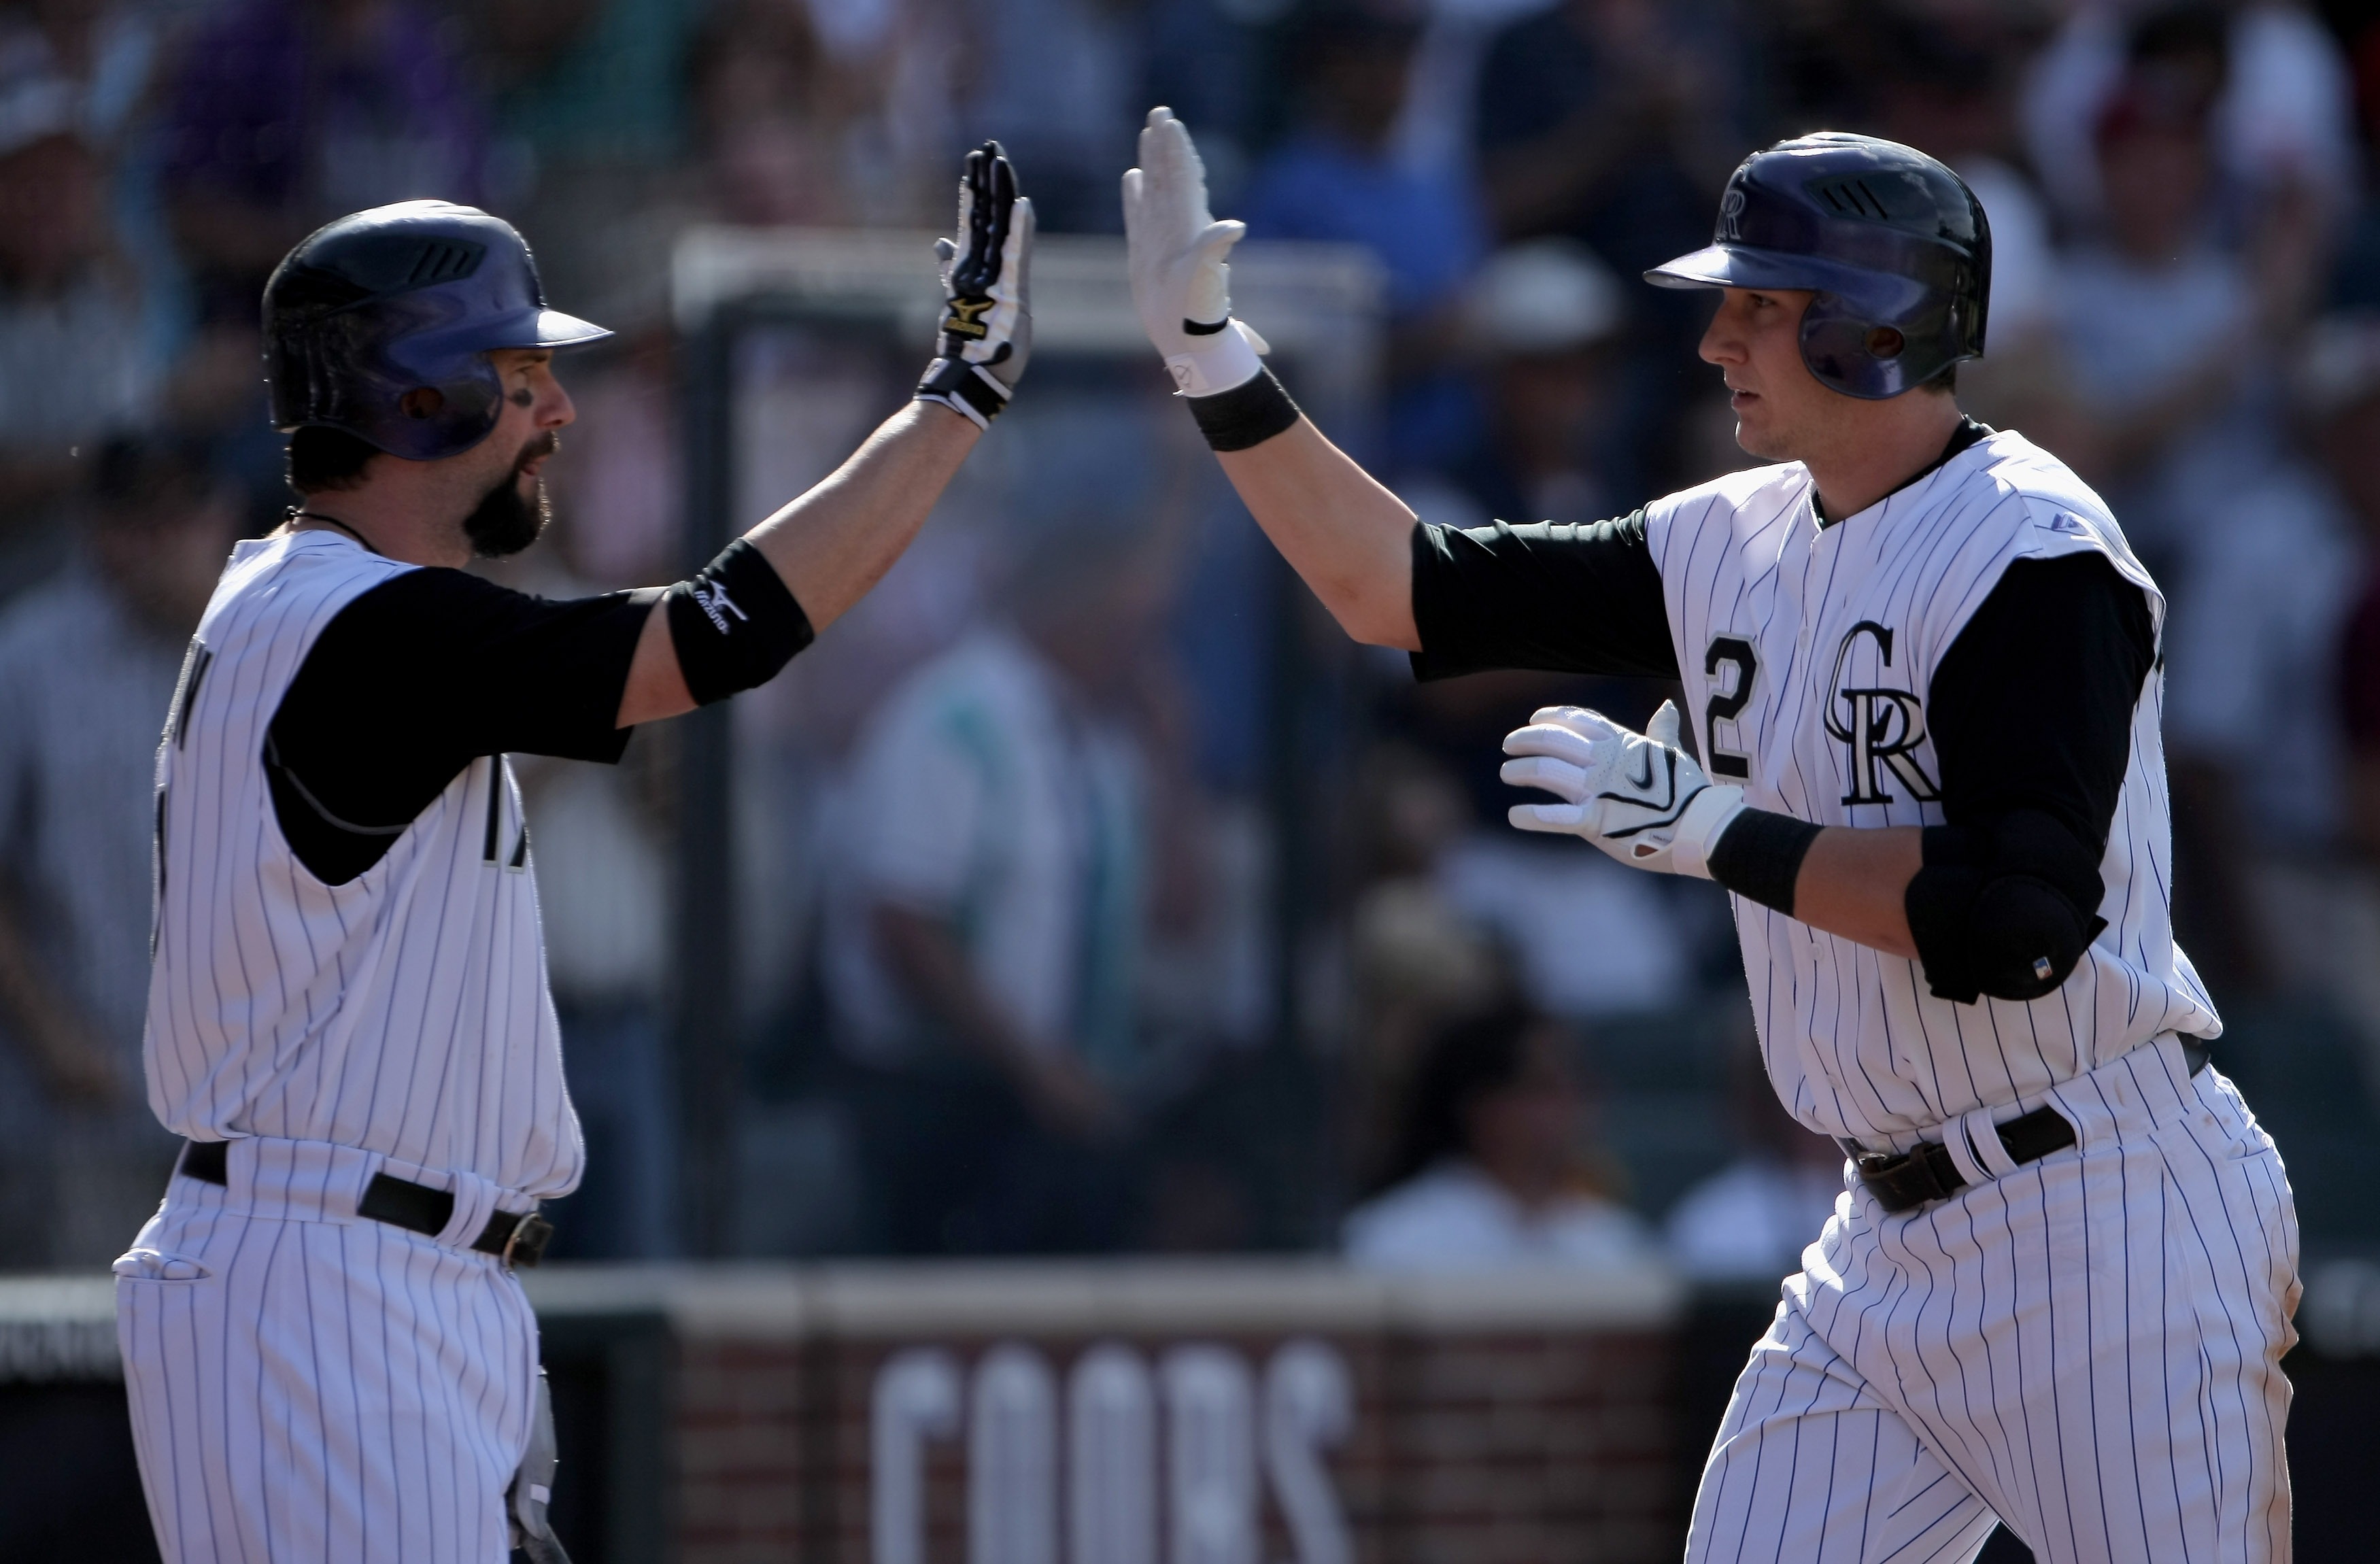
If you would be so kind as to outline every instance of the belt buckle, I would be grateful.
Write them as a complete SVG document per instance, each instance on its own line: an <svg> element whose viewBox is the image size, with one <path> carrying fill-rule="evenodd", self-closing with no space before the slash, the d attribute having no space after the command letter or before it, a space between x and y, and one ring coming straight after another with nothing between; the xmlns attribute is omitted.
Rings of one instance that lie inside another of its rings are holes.
<svg viewBox="0 0 2380 1564"><path fill-rule="evenodd" d="M524 1214L514 1226L500 1254L501 1262L508 1268L517 1266L535 1267L540 1264L542 1254L554 1231L552 1225L533 1211Z"/></svg>

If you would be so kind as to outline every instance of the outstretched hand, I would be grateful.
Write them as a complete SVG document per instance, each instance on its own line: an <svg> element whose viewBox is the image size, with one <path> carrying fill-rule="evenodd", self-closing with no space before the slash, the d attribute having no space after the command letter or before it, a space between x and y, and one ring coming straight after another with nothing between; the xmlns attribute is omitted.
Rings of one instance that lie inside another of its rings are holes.
<svg viewBox="0 0 2380 1564"><path fill-rule="evenodd" d="M1014 170L997 141L989 141L967 154L960 185L956 236L935 240L945 299L940 331L940 350L917 393L920 398L941 402L985 429L1004 406L1024 371L1032 346L1028 273L1036 223L1030 200L1018 194Z"/></svg>
<svg viewBox="0 0 2380 1564"><path fill-rule="evenodd" d="M1227 254L1246 232L1243 222L1214 219L1209 210L1204 166L1185 126L1166 107L1152 108L1138 140L1139 164L1122 177L1131 290L1143 326L1184 395L1198 396L1222 392L1256 377L1266 345L1252 330L1231 317Z"/></svg>

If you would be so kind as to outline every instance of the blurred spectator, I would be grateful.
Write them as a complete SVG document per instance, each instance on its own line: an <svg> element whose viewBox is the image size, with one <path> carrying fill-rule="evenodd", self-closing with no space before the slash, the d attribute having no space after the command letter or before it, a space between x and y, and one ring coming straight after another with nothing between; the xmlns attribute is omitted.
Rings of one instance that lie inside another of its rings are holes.
<svg viewBox="0 0 2380 1564"><path fill-rule="evenodd" d="M834 839L844 855L843 904L829 924L829 968L860 1154L886 1246L898 1253L1096 1251L1122 1241L1134 1199L1128 1116L1145 1078L1136 970L1152 897L1152 772L1145 762L1142 686L1168 584L1148 530L1112 515L1081 513L1044 523L1014 564L1007 621L986 624L913 673L875 713L858 746Z"/></svg>
<svg viewBox="0 0 2380 1564"><path fill-rule="evenodd" d="M76 127L78 96L69 82L34 74L0 85L0 592L14 588L55 563L66 537L63 515L107 430L139 423L149 415L157 389L157 370L141 326L138 290L107 222L103 166Z"/></svg>
<svg viewBox="0 0 2380 1564"><path fill-rule="evenodd" d="M540 183L555 166L664 167L686 151L688 42L706 7L669 0L475 0L451 8L470 30L478 78L493 103L499 133L514 146L507 155L528 157L529 182Z"/></svg>
<svg viewBox="0 0 2380 1564"><path fill-rule="evenodd" d="M1535 843L1500 821L1475 831L1441 857L1437 878L1441 895L1472 925L1491 934L1510 952L1532 1002L1563 1016L1579 1018L1663 1010L1691 998L1694 952L1669 889L1599 855Z"/></svg>
<svg viewBox="0 0 2380 1564"><path fill-rule="evenodd" d="M190 37L167 107L165 188L176 231L192 272L204 317L245 321L253 319L263 281L285 252L313 228L337 215L404 199L434 198L479 205L486 199L487 113L437 13L417 0L226 0Z"/></svg>
<svg viewBox="0 0 2380 1564"><path fill-rule="evenodd" d="M1148 103L1165 103L1195 129L1215 210L1238 210L1249 171L1249 149L1262 140L1267 116L1281 97L1266 29L1287 8L1286 0L1149 0L1146 19L1144 97Z"/></svg>
<svg viewBox="0 0 2380 1564"><path fill-rule="evenodd" d="M189 9L189 0L21 0L0 12L0 95L27 79L63 82L73 95L73 124L100 160L109 189L108 207L128 263L140 277L155 356L169 357L182 331L176 304L179 273L157 186L152 100L181 17Z"/></svg>
<svg viewBox="0 0 2380 1564"><path fill-rule="evenodd" d="M1547 1266L1582 1269L1634 1268L1656 1261L1658 1251L1640 1219L1602 1194L1594 1147L1585 1140L1588 1112L1568 1056L1573 1041L1560 1025L1524 1009L1507 1008L1450 1026L1435 1039L1415 1073L1398 1152L1382 1192L1347 1215L1343 1228L1343 1252L1356 1265L1384 1269L1454 1271Z"/></svg>
<svg viewBox="0 0 2380 1564"><path fill-rule="evenodd" d="M0 1245L9 1265L103 1267L157 1203L177 1146L147 1109L140 1052L147 998L151 915L153 759L187 642L225 560L239 512L200 447L114 441L96 461L97 494L85 557L0 613L0 1010L10 1047L0 1051Z"/></svg>
<svg viewBox="0 0 2380 1564"><path fill-rule="evenodd" d="M2341 830L2338 667L2339 637L2363 574L2364 543L2351 503L2367 480L2334 457L2328 472L2307 459L2317 442L2294 440L2262 469L2194 505L2188 567L2171 585L2166 654L2165 745L2180 794L2183 770L2208 767L2224 774L2216 830L2240 851L2262 858L2277 851L2320 855ZM2334 394L2329 405L2313 407L2314 420L2354 424L2353 396ZM2363 449L2355 465L2369 465L2376 447ZM2352 329L2340 323L2325 328L2343 336Z"/></svg>
<svg viewBox="0 0 2380 1564"><path fill-rule="evenodd" d="M1690 1188L1670 1211L1664 1225L1670 1258L1683 1273L1697 1281L1775 1281L1801 1268L1802 1251L1815 1241L1844 1188L1844 1153L1833 1141L1804 1127L1785 1112L1755 1049L1739 1049L1733 1056L1729 1095L1735 1141L1742 1153L1736 1161Z"/></svg>
<svg viewBox="0 0 2380 1564"><path fill-rule="evenodd" d="M2307 305L2320 254L2312 212L2303 205L2273 209L2246 255L2221 246L2215 221L2212 154L2204 111L2145 87L2112 100L2098 128L2097 144L2107 210L2104 242L2083 246L2067 258L2060 303L2078 402L2095 427L2086 476L2109 495L2136 548L2168 587L2188 565L2188 496L2227 494L2270 461L2278 407L2271 344L2289 339Z"/></svg>
<svg viewBox="0 0 2380 1564"><path fill-rule="evenodd" d="M2366 544L2367 572L2358 584L2342 641L2338 679L2346 757L2344 823L2348 841L2370 860L2380 863L2380 465L2373 456L2380 448L2380 312L2329 319L2317 329L2308 367L2308 398L2317 420L2317 437L2325 466Z"/></svg>
<svg viewBox="0 0 2380 1564"><path fill-rule="evenodd" d="M1143 6L1135 0L1002 0L996 6L966 8L979 40L959 131L969 143L997 137L1015 158L1041 225L1053 231L1110 233L1122 228L1118 175L1131 161L1137 128L1148 105L1139 102Z"/></svg>
<svg viewBox="0 0 2380 1564"><path fill-rule="evenodd" d="M2099 163L2091 156L2095 129L2114 100L2144 84L2171 107L2207 116L2216 145L2216 171L2224 185L2252 207L2286 189L2307 199L2325 218L2339 216L2356 197L2358 165L2350 79L2337 42L2313 11L2290 0L2187 0L2178 5L2129 5L2093 0L2075 8L2052 45L2034 63L2021 109L2033 164L2068 221L2088 226L2106 210Z"/></svg>
<svg viewBox="0 0 2380 1564"><path fill-rule="evenodd" d="M753 224L822 225L844 222L848 215L839 160L848 122L858 105L846 100L844 79L817 34L803 0L739 0L715 9L695 55L694 78L700 128L722 215L730 222Z"/></svg>
<svg viewBox="0 0 2380 1564"><path fill-rule="evenodd" d="M18 0L0 10L0 86L11 87L30 78L63 83L71 93L74 127L105 158L112 160L125 151L166 41L165 14L176 7L130 0Z"/></svg>
<svg viewBox="0 0 2380 1564"><path fill-rule="evenodd" d="M1986 308L1993 360L2055 329L2056 262L2047 212L2029 179L2018 169L2012 90L2023 40L2010 18L1991 9L1952 17L1894 10L1877 34L1881 61L1874 88L1879 133L1927 152L1950 165L1971 188L1985 211L1992 239L1991 291Z"/></svg>
<svg viewBox="0 0 2380 1564"><path fill-rule="evenodd" d="M1396 1156L1415 1066L1427 1040L1451 1021L1513 999L1514 978L1488 936L1451 905L1437 878L1440 857L1471 829L1471 809L1458 783L1427 756L1404 744L1379 746L1362 767L1370 882L1354 897L1348 921L1356 1003L1351 1071L1352 1166L1368 1184Z"/></svg>
<svg viewBox="0 0 2380 1564"><path fill-rule="evenodd" d="M1474 281L1464 303L1463 345L1484 362L1488 422L1486 439L1458 474L1489 516L1518 522L1590 523L1633 508L1604 477L1613 396L1613 339L1625 325L1620 283L1594 254L1573 241L1549 237L1510 247L1492 258Z"/></svg>
<svg viewBox="0 0 2380 1564"><path fill-rule="evenodd" d="M1746 147L1729 119L1718 40L1729 34L1724 23L1695 29L1697 9L1649 0L1564 0L1502 30L1489 47L1478 79L1476 128L1480 176L1495 229L1506 240L1552 234L1576 239L1626 277L1708 242L1716 190ZM1709 305L1674 291L1633 286L1622 295L1632 323L1618 445L1638 455L1637 470L1613 474L1623 494L1658 492L1674 466L1677 416L1708 374L1693 355Z"/></svg>
<svg viewBox="0 0 2380 1564"><path fill-rule="evenodd" d="M1316 0L1292 25L1292 76L1301 92L1297 127L1257 169L1242 212L1252 236L1361 243L1377 254L1387 273L1390 323L1386 460L1391 471L1441 468L1460 459L1478 437L1476 397L1453 366L1463 289L1485 248L1475 192L1452 172L1408 170L1394 158L1389 140L1402 107L1422 18L1415 0Z"/></svg>

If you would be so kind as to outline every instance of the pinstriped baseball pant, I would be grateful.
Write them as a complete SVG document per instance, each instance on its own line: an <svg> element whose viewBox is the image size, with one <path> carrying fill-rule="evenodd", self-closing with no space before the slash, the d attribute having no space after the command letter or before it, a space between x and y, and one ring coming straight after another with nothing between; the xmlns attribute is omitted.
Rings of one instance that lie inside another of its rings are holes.
<svg viewBox="0 0 2380 1564"><path fill-rule="evenodd" d="M118 1266L118 1317L137 1455L161 1552L167 1564L504 1563L509 1547L504 1497L528 1441L537 1361L535 1319L515 1279L494 1260L377 1222L265 1217L199 1202L210 1192L176 1176L165 1204Z"/></svg>
<svg viewBox="0 0 2380 1564"><path fill-rule="evenodd" d="M2289 1493L2282 1437L2291 1391L2278 1361L2294 1340L2299 1236L2280 1157L2230 1084L2211 1068L2192 1078L2174 1042L2149 1044L2047 1095L2078 1129L2078 1145L1906 1216L1891 1217L1856 1187L1842 1198L1742 1374L1706 1467L1689 1535L1689 1564L1875 1564L1972 1558L2000 1520L2046 1564L2286 1564L2290 1558Z"/></svg>

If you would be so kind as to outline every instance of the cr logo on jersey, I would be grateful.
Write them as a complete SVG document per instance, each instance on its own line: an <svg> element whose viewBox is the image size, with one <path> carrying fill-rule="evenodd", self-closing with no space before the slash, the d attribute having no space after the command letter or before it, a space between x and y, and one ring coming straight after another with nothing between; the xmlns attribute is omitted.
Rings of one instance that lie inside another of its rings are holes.
<svg viewBox="0 0 2380 1564"><path fill-rule="evenodd" d="M1874 640L1881 667L1891 667L1893 631L1872 621L1862 621L1850 628L1840 646L1830 683L1831 695L1823 721L1830 736L1848 746L1852 791L1840 800L1845 805L1890 803L1884 778L1888 771L1918 803L1938 800L1939 789L1925 771L1913 752L1925 737L1922 702L1909 691L1879 687L1847 687L1845 669L1863 637Z"/></svg>

